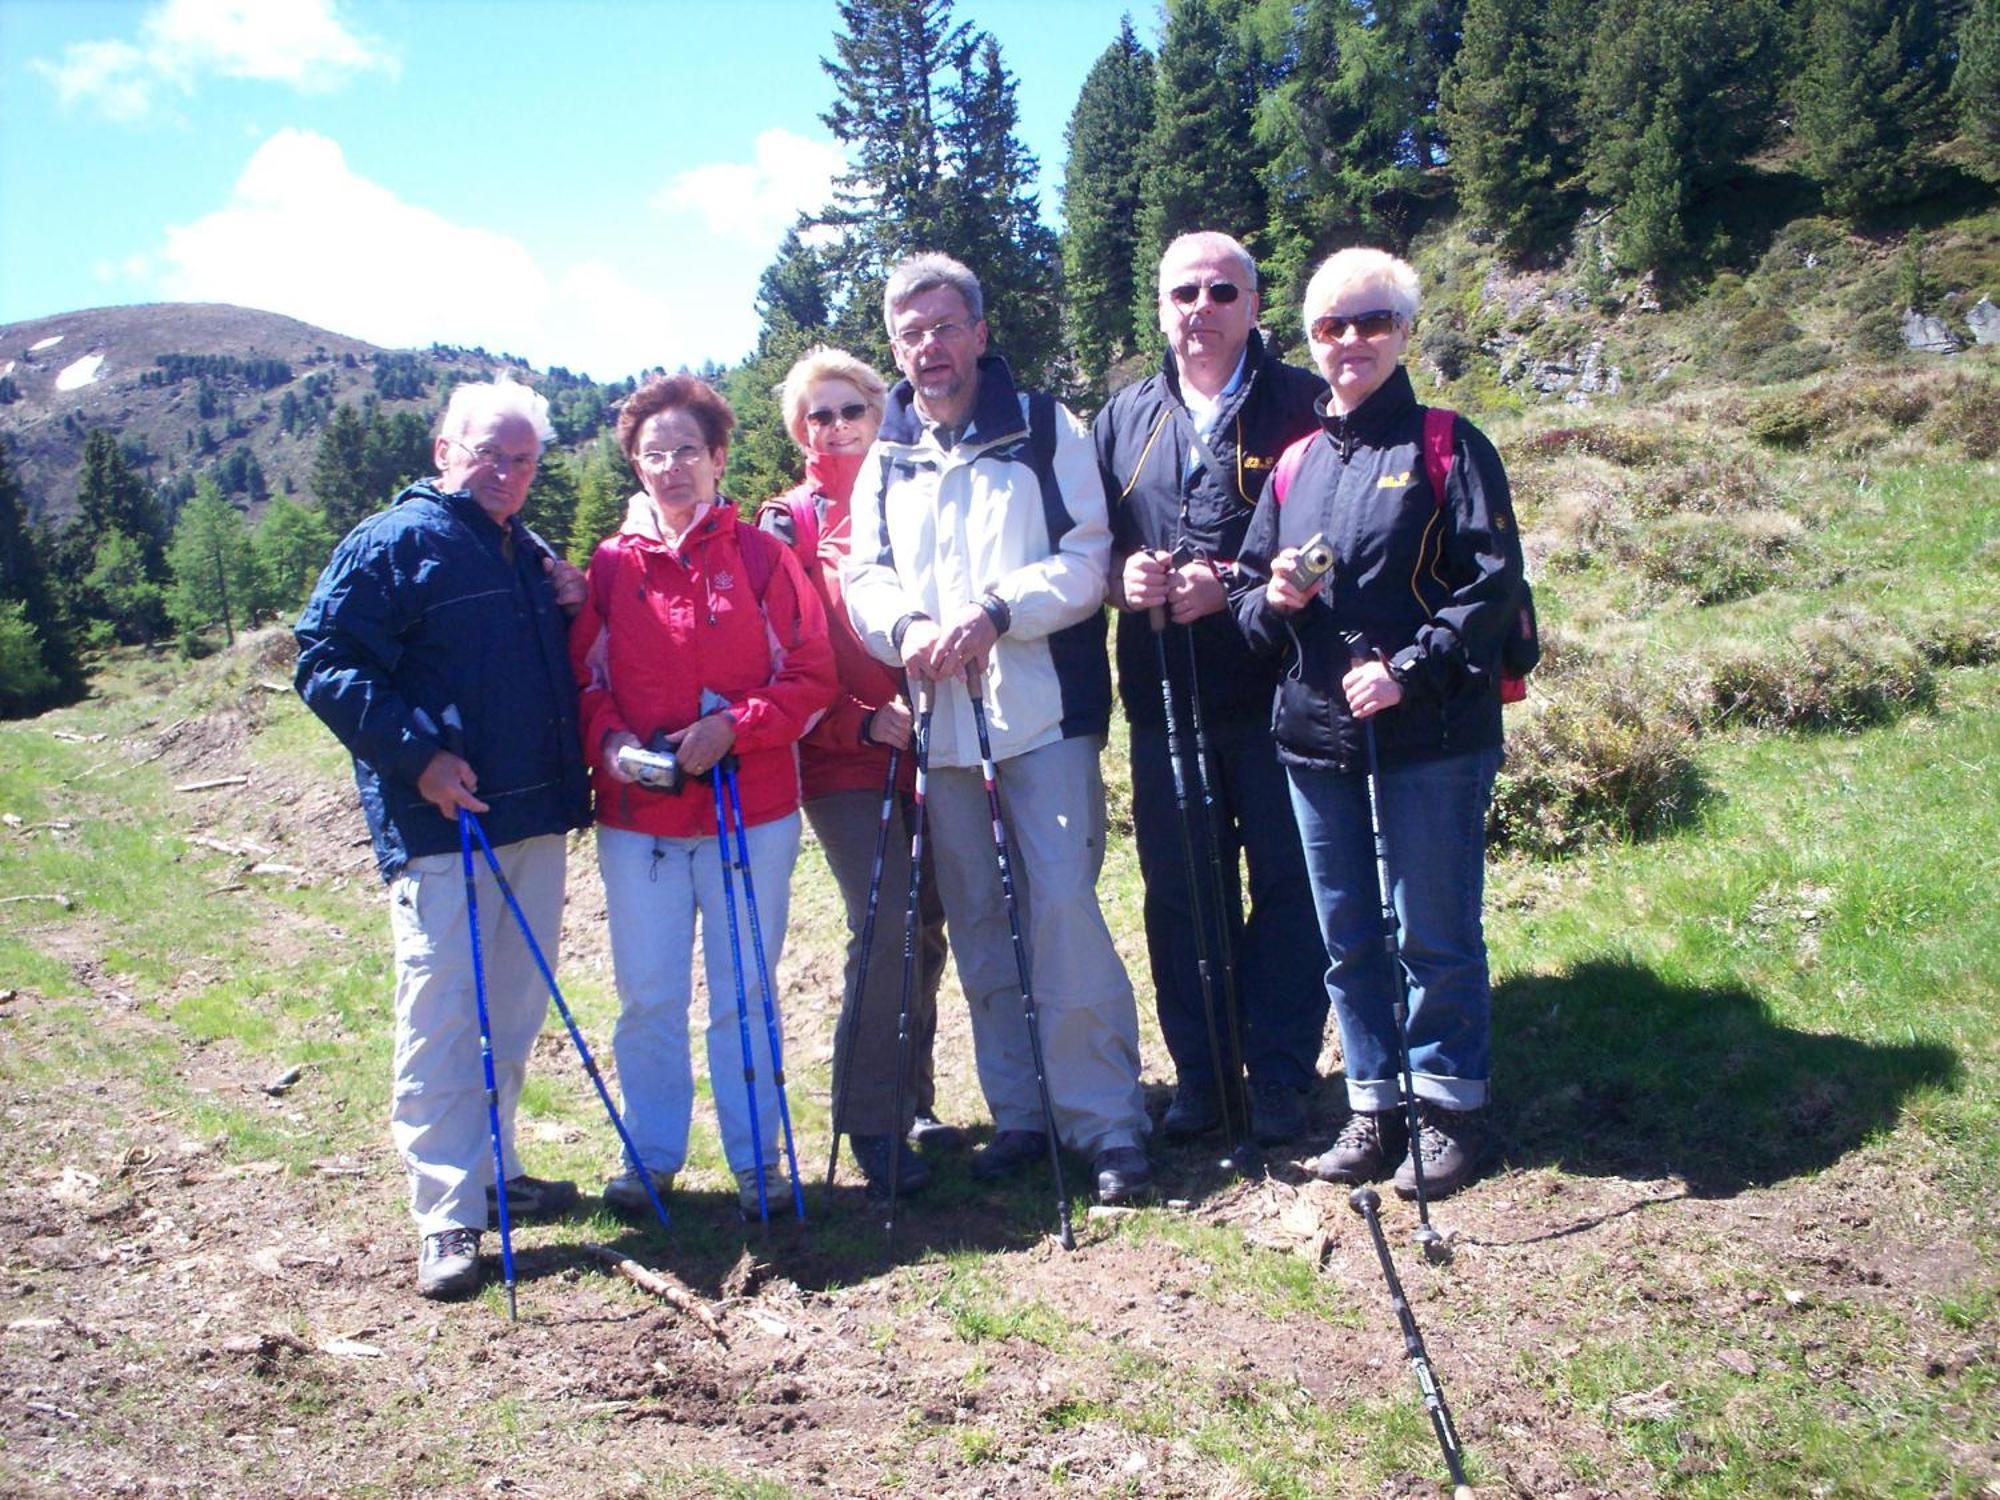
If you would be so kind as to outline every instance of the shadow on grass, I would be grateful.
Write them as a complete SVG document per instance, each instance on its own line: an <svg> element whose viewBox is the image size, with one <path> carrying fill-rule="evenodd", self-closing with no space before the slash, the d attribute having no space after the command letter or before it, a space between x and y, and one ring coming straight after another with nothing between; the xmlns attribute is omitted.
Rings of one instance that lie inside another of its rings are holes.
<svg viewBox="0 0 2000 1500"><path fill-rule="evenodd" d="M1604 961L1583 965L1569 974L1510 979L1494 989L1495 1132L1506 1161L1515 1166L1553 1165L1583 1175L1681 1175L1695 1196L1723 1197L1825 1168L1873 1135L1892 1127L1914 1089L1955 1086L1962 1070L1955 1051L1937 1043L1891 1044L1794 1030L1773 1022L1759 998L1742 988L1677 988L1636 964Z"/></svg>

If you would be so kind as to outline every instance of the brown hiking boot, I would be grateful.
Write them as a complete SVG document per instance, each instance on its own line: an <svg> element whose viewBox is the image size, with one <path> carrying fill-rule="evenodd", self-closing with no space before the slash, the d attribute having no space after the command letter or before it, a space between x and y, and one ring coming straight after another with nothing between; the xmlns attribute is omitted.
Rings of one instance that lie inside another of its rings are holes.
<svg viewBox="0 0 2000 1500"><path fill-rule="evenodd" d="M1476 1176L1484 1151L1484 1137L1480 1125L1480 1111L1462 1111L1419 1100L1420 1142L1426 1199L1443 1199L1468 1184ZM1393 1186L1399 1196L1413 1200L1417 1194L1415 1163L1407 1153L1395 1174Z"/></svg>
<svg viewBox="0 0 2000 1500"><path fill-rule="evenodd" d="M1393 1153L1402 1149L1408 1133L1400 1110L1375 1112L1353 1110L1330 1148L1308 1164L1308 1170L1321 1180L1356 1185L1377 1181L1386 1174Z"/></svg>

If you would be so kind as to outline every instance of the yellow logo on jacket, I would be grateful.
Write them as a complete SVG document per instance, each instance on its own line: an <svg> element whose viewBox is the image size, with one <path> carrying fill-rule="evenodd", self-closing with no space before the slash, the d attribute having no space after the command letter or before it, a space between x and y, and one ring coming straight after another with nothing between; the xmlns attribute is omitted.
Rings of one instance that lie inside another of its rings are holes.
<svg viewBox="0 0 2000 1500"><path fill-rule="evenodd" d="M1409 487L1413 481L1412 474L1409 470L1400 473L1382 476L1378 481L1378 488L1400 488Z"/></svg>

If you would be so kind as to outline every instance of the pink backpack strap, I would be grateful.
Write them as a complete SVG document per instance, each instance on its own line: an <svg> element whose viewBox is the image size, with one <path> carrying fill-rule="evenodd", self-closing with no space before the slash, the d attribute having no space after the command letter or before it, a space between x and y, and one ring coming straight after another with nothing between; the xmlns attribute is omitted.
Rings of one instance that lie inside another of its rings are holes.
<svg viewBox="0 0 2000 1500"><path fill-rule="evenodd" d="M1441 509L1445 506L1445 489L1454 459L1454 448L1456 413L1450 409L1439 407L1428 407L1424 410L1422 443L1425 468L1437 507Z"/></svg>
<svg viewBox="0 0 2000 1500"><path fill-rule="evenodd" d="M1322 435L1318 429L1291 443L1280 455L1270 481L1272 492L1281 506L1308 450L1314 441Z"/></svg>

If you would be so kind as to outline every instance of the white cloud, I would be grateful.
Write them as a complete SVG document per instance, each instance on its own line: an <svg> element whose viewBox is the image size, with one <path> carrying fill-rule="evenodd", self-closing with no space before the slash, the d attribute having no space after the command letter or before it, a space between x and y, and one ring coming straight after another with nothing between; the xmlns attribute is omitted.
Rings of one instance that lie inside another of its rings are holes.
<svg viewBox="0 0 2000 1500"><path fill-rule="evenodd" d="M190 94L203 74L271 82L310 92L334 88L353 72L375 67L393 72L397 62L376 43L350 30L337 14L338 0L161 0L141 20L136 44L116 39L72 43L57 62L37 58L32 65L52 81L62 104L93 103L107 118L130 123L150 116L162 84Z"/></svg>
<svg viewBox="0 0 2000 1500"><path fill-rule="evenodd" d="M692 316L596 259L550 274L518 240L494 230L454 223L351 171L336 141L289 128L271 136L245 166L226 205L187 225L169 227L153 262L152 292L172 300L220 301L278 311L325 328L392 347L424 347L434 342L483 347L609 379L658 363L697 362L710 348L739 352L755 329L722 343L708 315ZM684 278L663 278L655 284L683 286L697 306L711 289Z"/></svg>
<svg viewBox="0 0 2000 1500"><path fill-rule="evenodd" d="M759 134L753 146L753 161L746 163L709 163L682 171L652 196L652 208L667 216L693 216L710 234L771 251L800 212L820 209L832 196L832 180L847 169L841 148L829 140L807 138L775 127Z"/></svg>

